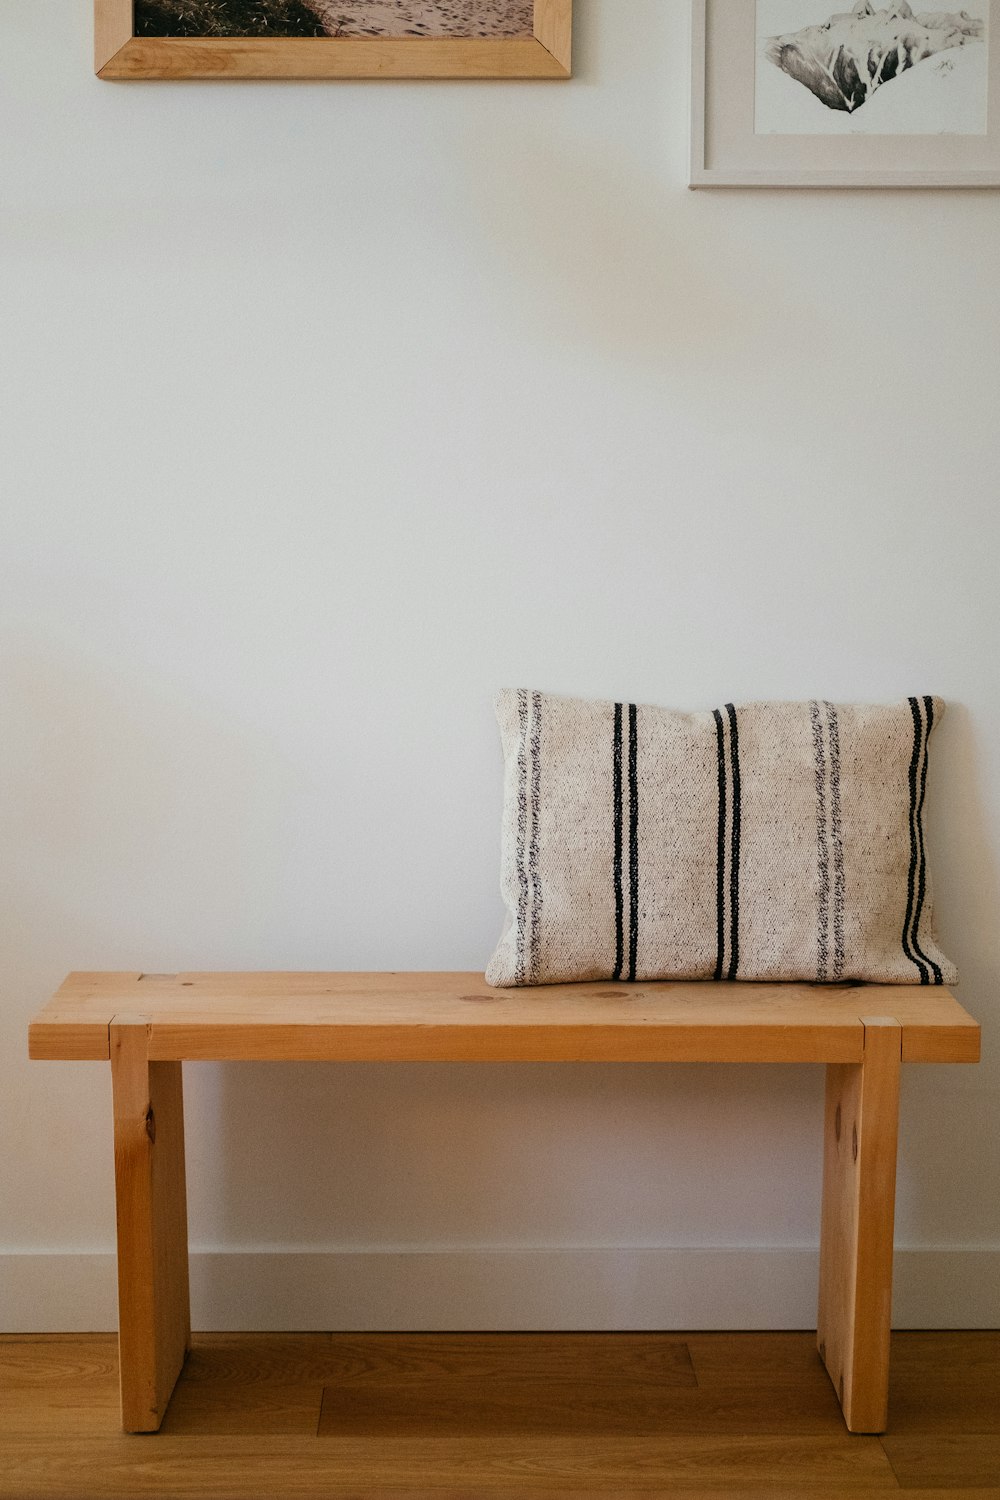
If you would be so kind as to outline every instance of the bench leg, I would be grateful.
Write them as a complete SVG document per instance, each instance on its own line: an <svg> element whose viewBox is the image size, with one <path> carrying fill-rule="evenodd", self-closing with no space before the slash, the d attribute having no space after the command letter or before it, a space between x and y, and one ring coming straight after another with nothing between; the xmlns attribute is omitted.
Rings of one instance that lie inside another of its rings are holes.
<svg viewBox="0 0 1000 1500"><path fill-rule="evenodd" d="M894 1210L901 1041L901 1030L895 1019L865 1019L865 1052L862 1064L830 1064L827 1069L818 1331L818 1349L838 1394L849 1431L862 1433L882 1433L887 1423Z"/></svg>
<svg viewBox="0 0 1000 1500"><path fill-rule="evenodd" d="M158 1430L190 1345L187 1232L181 1063L148 1061L146 1019L116 1017L110 1028L114 1111L114 1141L117 1223L120 1369L122 1427L132 1433Z"/></svg>

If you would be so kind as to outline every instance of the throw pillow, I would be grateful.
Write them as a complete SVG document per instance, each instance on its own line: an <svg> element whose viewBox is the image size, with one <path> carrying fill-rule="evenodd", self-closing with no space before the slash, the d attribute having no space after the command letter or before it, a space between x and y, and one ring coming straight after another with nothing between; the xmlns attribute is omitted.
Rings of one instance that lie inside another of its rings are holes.
<svg viewBox="0 0 1000 1500"><path fill-rule="evenodd" d="M936 697L914 697L893 705L763 702L693 713L627 703L594 702L510 689L495 702L506 764L501 886L510 919L485 975L493 986L514 986L577 980L690 979L944 984L956 981L956 970L937 945L923 826L930 736L944 709Z"/></svg>

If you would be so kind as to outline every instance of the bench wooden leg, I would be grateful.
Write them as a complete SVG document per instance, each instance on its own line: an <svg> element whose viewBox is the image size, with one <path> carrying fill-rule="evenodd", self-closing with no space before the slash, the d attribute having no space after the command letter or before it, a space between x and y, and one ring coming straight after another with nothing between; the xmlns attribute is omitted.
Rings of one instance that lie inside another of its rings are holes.
<svg viewBox="0 0 1000 1500"><path fill-rule="evenodd" d="M865 1019L865 1052L862 1064L830 1064L827 1069L818 1331L819 1351L838 1394L849 1431L862 1433L882 1433L887 1424L893 1237L901 1039L900 1025L892 1018Z"/></svg>
<svg viewBox="0 0 1000 1500"><path fill-rule="evenodd" d="M148 1024L144 1018L116 1017L110 1028L113 1091L118 1263L120 1375L122 1427L129 1432L157 1431L190 1346L187 1231L181 1063L148 1061L147 1053Z"/></svg>

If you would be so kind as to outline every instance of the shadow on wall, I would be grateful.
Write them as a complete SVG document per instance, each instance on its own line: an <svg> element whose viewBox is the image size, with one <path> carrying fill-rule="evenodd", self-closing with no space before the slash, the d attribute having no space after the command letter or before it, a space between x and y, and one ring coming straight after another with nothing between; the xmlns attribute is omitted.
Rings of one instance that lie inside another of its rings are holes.
<svg viewBox="0 0 1000 1500"><path fill-rule="evenodd" d="M982 1088L989 1074L994 1084L1000 1084L994 1039L1000 1017L997 977L1000 972L1000 924L996 921L1000 903L1000 876L985 810L983 736L966 705L950 702L932 743L927 828L930 863L935 881L935 915L944 921L943 945L959 966L961 1000L983 1025L983 1063L970 1073L970 1085Z"/></svg>
<svg viewBox="0 0 1000 1500"><path fill-rule="evenodd" d="M983 1185L1000 1182L1000 1118L994 1089L947 1089L929 1075L942 1070L930 1066L904 1069L901 1109L897 1204L897 1246L950 1246L954 1244L996 1247L1000 1242L1000 1201L995 1191L983 1191Z"/></svg>
<svg viewBox="0 0 1000 1500"><path fill-rule="evenodd" d="M211 1160L206 1160L192 1216L193 1240L206 1220L227 1246L326 1249L552 1246L737 1243L807 1243L818 1239L819 1185L814 1165L821 1146L823 1084L821 1069L693 1065L267 1064L228 1065L220 1071ZM759 1169L768 1159L781 1165L769 1178Z"/></svg>
<svg viewBox="0 0 1000 1500"><path fill-rule="evenodd" d="M1000 907L1000 880L984 812L982 756L983 740L967 707L951 702L932 742L927 840L935 885L935 906L945 951L956 960L960 974L959 999L982 1025L982 1061L976 1067L909 1067L903 1073L897 1212L897 1243L947 1245L954 1242L987 1245L1000 1244L1000 1199L995 1192L983 1192L983 1184L1000 1181L1000 1113L996 1105L1000 1081L1000 995L996 984L1000 963L1000 933L995 915Z"/></svg>

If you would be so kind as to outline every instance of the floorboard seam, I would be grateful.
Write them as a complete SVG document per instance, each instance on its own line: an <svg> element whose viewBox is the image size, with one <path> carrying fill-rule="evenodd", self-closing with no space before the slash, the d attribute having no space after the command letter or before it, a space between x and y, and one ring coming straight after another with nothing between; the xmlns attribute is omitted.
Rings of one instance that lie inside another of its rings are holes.
<svg viewBox="0 0 1000 1500"><path fill-rule="evenodd" d="M885 1457L896 1484L897 1489L902 1490L903 1486L895 1469L890 1456L886 1449L881 1434L877 1439L882 1452Z"/></svg>

